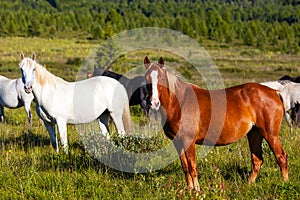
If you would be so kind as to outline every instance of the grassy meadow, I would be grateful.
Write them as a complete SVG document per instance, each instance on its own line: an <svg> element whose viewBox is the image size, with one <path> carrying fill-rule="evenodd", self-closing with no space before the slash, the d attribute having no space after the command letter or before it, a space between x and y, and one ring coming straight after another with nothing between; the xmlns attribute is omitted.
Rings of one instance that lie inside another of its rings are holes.
<svg viewBox="0 0 300 200"><path fill-rule="evenodd" d="M285 121L282 122L281 140L289 159L289 181L285 183L281 180L281 173L274 156L267 144L263 143L264 164L255 184L248 185L247 181L251 168L251 161L247 139L245 138L236 143L227 146L215 148L204 157L197 154L198 173L201 192L192 192L187 189L179 158L164 168L146 173L129 173L116 170L105 165L85 149L82 132L78 131L77 126L68 125L68 135L70 150L68 155L61 152L57 155L51 146L48 133L35 112L34 102L32 106L33 118L33 126L28 128L26 115L22 108L18 109L5 109L6 123L0 125L0 199L300 199L300 150L299 146L300 138L299 130L290 131ZM259 82L276 80L286 74L293 76L300 75L300 55L263 52L252 47L223 45L209 40L203 40L202 45L209 52L221 75L226 87L248 82ZM22 51L29 57L33 51L37 53L37 60L51 72L69 81L74 81L81 66L81 62L98 43L89 41L77 39L51 39L8 37L0 39L0 74L12 78L20 77L18 66L20 60L18 52ZM133 107L131 111L133 122L140 127L136 129L135 134L122 140L113 131L112 136L112 142L130 151L139 152L153 151L171 143L154 120L150 120L143 116L139 107ZM113 63L113 70L124 73L124 68L129 69L135 65L142 65L145 55L149 56L152 62L157 62L160 56L164 56L166 64L172 60L174 67L187 80L204 87L204 83L200 76L193 72L185 61L170 52L146 50L148 49L129 53Z"/></svg>

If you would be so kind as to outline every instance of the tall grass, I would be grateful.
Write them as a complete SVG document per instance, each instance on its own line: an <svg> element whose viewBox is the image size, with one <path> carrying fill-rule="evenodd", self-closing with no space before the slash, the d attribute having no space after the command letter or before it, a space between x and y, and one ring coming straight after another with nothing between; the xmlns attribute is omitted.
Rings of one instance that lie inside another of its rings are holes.
<svg viewBox="0 0 300 200"><path fill-rule="evenodd" d="M283 120L281 132L281 140L289 158L289 181L285 183L281 181L281 174L273 154L264 141L263 146L264 164L260 172L256 183L248 185L247 180L251 167L250 153L247 140L244 138L238 142L228 146L213 148L206 156L202 156L203 149L198 145L197 150L197 159L199 180L201 192L192 192L187 190L184 176L179 159L175 159L170 165L152 172L149 164L149 173L129 173L116 170L104 164L86 147L84 138L92 137L92 132L78 130L78 126L68 125L68 136L70 148L69 154L55 153L50 144L50 138L45 128L38 118L34 111L34 105L32 105L33 115L33 126L28 128L26 115L22 108L18 109L5 109L6 123L0 125L0 199L300 199L300 163L299 159L300 151L299 146L300 138L298 130L291 132ZM245 47L231 47L224 49L214 46L210 42L210 52L221 73L226 86L238 84L250 81L260 81L275 80L285 74L295 75L299 73L300 56L257 52L244 53L253 50ZM75 75L79 67L77 62L67 64L68 60L83 58L94 45L87 42L77 42L73 40L48 40L36 38L0 38L0 71L2 75L11 76L18 76L18 53L21 49L27 53L36 52L41 63L46 65L51 72L69 80L75 79ZM170 140L165 137L160 126L155 123L151 124L145 116L136 108L132 108L133 120L137 126L133 135L124 138L118 136L113 127L111 143L117 148L122 148L129 152L141 152L154 151L169 144ZM113 69L120 70L116 64L121 64L127 62L142 63L145 55L150 55L154 63L158 61L154 58L159 58L160 54L168 59L176 62L175 68L184 76L184 72L179 69L187 65L185 61L166 52L153 53L146 51L130 53L117 62ZM201 77L195 73L191 73L185 77L189 81L205 86ZM155 157L158 160L150 161L154 164L164 162L164 158ZM136 166L148 164L146 159L139 162L135 162ZM104 140L100 137L97 145ZM101 145L96 148L101 151ZM74 71L70 73L66 68ZM110 154L105 154L109 159Z"/></svg>

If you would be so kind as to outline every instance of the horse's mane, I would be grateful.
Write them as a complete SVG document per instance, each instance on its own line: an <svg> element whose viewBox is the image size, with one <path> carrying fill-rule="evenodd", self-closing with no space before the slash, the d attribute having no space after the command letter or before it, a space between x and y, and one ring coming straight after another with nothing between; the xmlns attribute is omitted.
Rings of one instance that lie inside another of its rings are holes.
<svg viewBox="0 0 300 200"><path fill-rule="evenodd" d="M168 81L169 90L173 93L175 93L176 90L178 85L178 77L176 75L169 71L165 69L166 73L166 74Z"/></svg>
<svg viewBox="0 0 300 200"><path fill-rule="evenodd" d="M39 84L44 85L47 83L51 86L62 85L64 85L68 83L68 82L59 77L58 77L51 73L45 68L41 65L35 62L34 63L35 66L36 80Z"/></svg>
<svg viewBox="0 0 300 200"><path fill-rule="evenodd" d="M168 87L171 92L175 94L175 92L178 86L178 81L179 79L175 74L168 70L164 67L159 69L159 70L163 71L167 74L166 75L168 82ZM154 66L155 66L154 63L152 66L151 64L148 70Z"/></svg>

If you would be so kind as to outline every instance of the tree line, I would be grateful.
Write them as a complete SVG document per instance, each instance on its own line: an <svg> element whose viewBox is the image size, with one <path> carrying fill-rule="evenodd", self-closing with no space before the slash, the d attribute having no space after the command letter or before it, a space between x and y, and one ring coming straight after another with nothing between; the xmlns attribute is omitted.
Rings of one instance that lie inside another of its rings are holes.
<svg viewBox="0 0 300 200"><path fill-rule="evenodd" d="M0 36L18 36L29 37L33 36L46 37L55 37L71 35L83 35L92 40L104 40L119 32L130 29L145 27L153 27L168 28L182 32L199 41L205 38L214 40L224 43L240 43L251 46L255 46L261 50L272 49L272 50L290 53L298 53L300 44L300 0L199 0L166 0L162 1L156 0L142 0L138 1L130 0L116 0L112 1L102 0L79 0L75 1L71 0L1 0L0 5Z"/></svg>

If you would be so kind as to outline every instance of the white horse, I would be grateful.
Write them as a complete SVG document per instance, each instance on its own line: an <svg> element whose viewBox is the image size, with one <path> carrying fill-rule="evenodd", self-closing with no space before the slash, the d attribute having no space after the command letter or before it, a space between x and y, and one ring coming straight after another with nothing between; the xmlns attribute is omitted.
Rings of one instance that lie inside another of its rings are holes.
<svg viewBox="0 0 300 200"><path fill-rule="evenodd" d="M278 80L280 81L264 82L259 84L261 84L269 87L273 89L278 90L281 96L283 101L283 105L285 110L285 116L288 123L291 128L292 126L292 121L289 112L291 109L295 108L296 104L300 102L300 83L296 83L288 80Z"/></svg>
<svg viewBox="0 0 300 200"><path fill-rule="evenodd" d="M283 103L285 111L288 111L296 107L297 107L297 103L299 107L300 97L300 83L294 83L293 81L293 84L287 85L282 89L280 91L280 95L281 95L283 99ZM290 121L290 125L292 125L291 119ZM296 124L298 123L296 119Z"/></svg>
<svg viewBox="0 0 300 200"><path fill-rule="evenodd" d="M289 85L292 85L297 83L287 80L279 80L277 81L263 82L259 84L264 85L271 88L275 90L279 90L280 91L285 87Z"/></svg>
<svg viewBox="0 0 300 200"><path fill-rule="evenodd" d="M34 52L31 58L25 58L23 53L21 53L21 58L22 60L19 65L21 72L25 91L28 93L32 92L34 95L36 103L36 109L39 116L44 122L44 124L50 135L53 148L58 152L57 138L55 131L55 124L57 124L61 140L62 145L66 153L68 153L67 130L67 124L75 124L88 123L98 119L102 133L106 135L108 132L108 117L111 116L117 129L119 135L123 135L130 130L130 114L127 94L125 88L117 81L111 78L105 77L97 77L75 82L68 82L52 74L42 66L36 62L36 56Z"/></svg>
<svg viewBox="0 0 300 200"><path fill-rule="evenodd" d="M5 118L4 113L4 107L13 108L21 108L23 105L27 114L29 126L32 122L32 115L30 111L31 103L34 98L33 94L27 94L24 90L24 85L22 82L21 78L15 79L10 79L3 76L0 76L0 122L4 122Z"/></svg>

